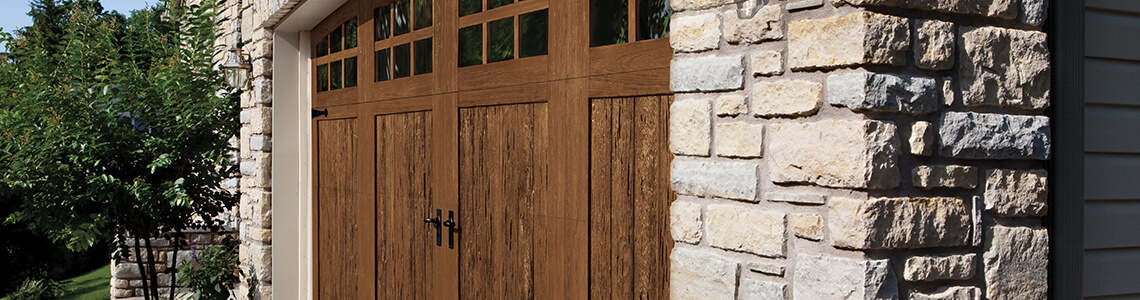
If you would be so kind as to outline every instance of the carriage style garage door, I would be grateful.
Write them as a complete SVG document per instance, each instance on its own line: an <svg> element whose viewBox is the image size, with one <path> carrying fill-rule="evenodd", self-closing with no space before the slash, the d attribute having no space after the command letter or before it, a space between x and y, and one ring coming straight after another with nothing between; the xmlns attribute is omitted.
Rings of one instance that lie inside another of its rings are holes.
<svg viewBox="0 0 1140 300"><path fill-rule="evenodd" d="M583 1L513 0L351 0L313 29L313 110L327 113L313 119L315 296L320 299L664 299L668 290L668 206L673 196L668 184L667 110L672 97L667 84L671 51L667 42L668 2L661 0Z"/></svg>

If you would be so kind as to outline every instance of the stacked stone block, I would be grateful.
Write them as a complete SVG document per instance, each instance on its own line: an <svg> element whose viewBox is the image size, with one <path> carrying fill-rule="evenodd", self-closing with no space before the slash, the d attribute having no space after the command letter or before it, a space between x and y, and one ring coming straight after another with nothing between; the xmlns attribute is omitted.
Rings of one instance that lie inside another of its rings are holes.
<svg viewBox="0 0 1140 300"><path fill-rule="evenodd" d="M670 229L676 243L671 257L671 293L675 299L1045 299L1047 290L1048 233L1039 219L1047 213L1047 173L1042 169L1050 155L1050 122L1043 112L1049 105L1050 57L1042 27L1046 0L830 0L831 5L813 5L807 1L772 0L749 16L732 0L673 0L670 42L674 49L670 84L677 96L670 110L670 149L675 155L670 179L678 198L671 206Z"/></svg>
<svg viewBox="0 0 1140 300"><path fill-rule="evenodd" d="M228 20L223 26L225 35L232 38L225 43L232 45L239 41L252 64L250 83L244 89L239 101L242 108L240 135L236 144L239 149L240 183L237 187L241 195L237 209L239 218L238 226L240 243L239 260L245 273L238 287L241 291L255 290L257 299L271 299L272 269L272 204L273 198L271 185L272 157L272 77L273 35L272 30L262 25L279 17L290 9L295 1L273 0L242 0L225 2L230 6L226 9ZM248 293L242 292L240 296L244 300ZM249 286L251 281L257 286Z"/></svg>
<svg viewBox="0 0 1140 300"><path fill-rule="evenodd" d="M196 254L200 253L207 247L223 245L223 240L228 236L233 236L230 232L215 233L211 232L185 232L186 240L191 248L183 247L178 250L177 259L175 257L175 250L170 240L162 239L154 239L150 240L156 263L155 267L159 284L159 293L168 296L171 288L176 288L176 293L189 292L179 286L174 274L176 269L187 263L191 263ZM135 239L128 239L126 243L130 250L127 258L117 261L111 260L111 266L110 295L111 299L142 299L144 294L143 281L151 276L144 276L137 263L141 257L144 262L144 268L147 260L145 244L138 245L143 255L140 255L134 251Z"/></svg>

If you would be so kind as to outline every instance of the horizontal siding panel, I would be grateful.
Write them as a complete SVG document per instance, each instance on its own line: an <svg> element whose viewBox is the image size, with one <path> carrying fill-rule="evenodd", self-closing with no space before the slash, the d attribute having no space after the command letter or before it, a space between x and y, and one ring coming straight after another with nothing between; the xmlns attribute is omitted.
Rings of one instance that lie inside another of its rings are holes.
<svg viewBox="0 0 1140 300"><path fill-rule="evenodd" d="M1135 13L1140 14L1140 1L1134 0L1086 0L1086 7L1126 12Z"/></svg>
<svg viewBox="0 0 1140 300"><path fill-rule="evenodd" d="M1117 200L1136 199L1140 198L1140 155L1104 154L1087 154L1085 160L1085 200Z"/></svg>
<svg viewBox="0 0 1140 300"><path fill-rule="evenodd" d="M1129 248L1140 248L1140 201L1118 201L1104 202L1094 201L1085 203L1085 233L1084 240L1086 249Z"/></svg>
<svg viewBox="0 0 1140 300"><path fill-rule="evenodd" d="M1140 294L1140 247L1131 249L1097 250L1086 250L1084 261L1084 283L1083 288L1085 296L1106 296Z"/></svg>
<svg viewBox="0 0 1140 300"><path fill-rule="evenodd" d="M1131 105L1140 107L1140 62L1134 62L1089 58L1086 62L1085 91L1086 103L1125 105ZM1140 36L1140 31L1134 34Z"/></svg>
<svg viewBox="0 0 1140 300"><path fill-rule="evenodd" d="M1085 297L1086 300L1140 300L1140 293L1137 294L1123 295L1104 296L1098 297Z"/></svg>
<svg viewBox="0 0 1140 300"><path fill-rule="evenodd" d="M1130 60L1140 60L1140 38L1136 38L1136 33L1140 33L1140 17L1131 15L1094 11L1086 11L1086 56Z"/></svg>
<svg viewBox="0 0 1140 300"><path fill-rule="evenodd" d="M1087 152L1134 153L1140 153L1140 108L1087 106L1085 110L1085 144Z"/></svg>

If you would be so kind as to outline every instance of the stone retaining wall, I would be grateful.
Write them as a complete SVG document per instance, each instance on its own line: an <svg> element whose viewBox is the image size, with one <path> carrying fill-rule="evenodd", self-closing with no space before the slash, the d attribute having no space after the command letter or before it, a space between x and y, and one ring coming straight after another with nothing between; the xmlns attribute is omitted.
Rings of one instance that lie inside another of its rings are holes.
<svg viewBox="0 0 1140 300"><path fill-rule="evenodd" d="M174 248L170 240L162 239L152 239L151 244L156 260L156 270L159 283L159 292L163 295L168 295L172 286L177 288L177 280L172 280L174 271L186 263L191 261L208 246L216 246L223 245L223 240L228 236L232 238L233 233L224 232L220 233L204 232L186 232L186 241L191 248L184 247L179 249L176 260L174 256ZM145 244L139 244L139 248L144 255L139 255L134 251L135 239L128 239L126 243L130 249L128 258L118 261L111 260L111 299L123 299L139 297L139 300L144 295L143 286L144 277L137 264L139 257L145 257L146 251ZM176 292L184 292L181 287Z"/></svg>
<svg viewBox="0 0 1140 300"><path fill-rule="evenodd" d="M677 95L670 111L670 150L677 155L672 164L672 184L679 197L671 206L670 226L676 245L671 256L671 288L674 299L1045 299L1047 290L1048 233L1040 221L1047 211L1046 160L1050 158L1050 122L1043 112L1050 104L1050 56L1043 31L1046 0L774 0L752 13L731 0L674 0L669 40L674 50L670 84Z"/></svg>

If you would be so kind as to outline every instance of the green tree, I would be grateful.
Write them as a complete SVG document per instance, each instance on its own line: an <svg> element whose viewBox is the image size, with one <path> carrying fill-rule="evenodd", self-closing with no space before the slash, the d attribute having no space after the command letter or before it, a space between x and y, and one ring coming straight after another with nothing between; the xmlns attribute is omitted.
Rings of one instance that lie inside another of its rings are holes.
<svg viewBox="0 0 1140 300"><path fill-rule="evenodd" d="M150 240L193 227L217 230L222 225L221 214L237 203L237 196L221 188L221 182L235 176L230 140L238 131L236 95L222 95L222 78L211 61L215 49L216 2L209 0L193 5L162 2L153 7L133 12L129 19L113 12L104 12L97 0L64 1L65 17L60 23L59 43L53 45L41 40L53 32L26 31L0 36L6 43L6 52L0 55L0 196L18 200L18 208L5 219L6 224L23 224L66 244L71 249L82 250L109 234L134 238L134 253L143 253L139 246L145 244L147 264L139 263L140 270L149 275L157 274ZM144 285L148 299L158 296L157 276L147 276L152 280ZM116 247L128 250L123 238Z"/></svg>

